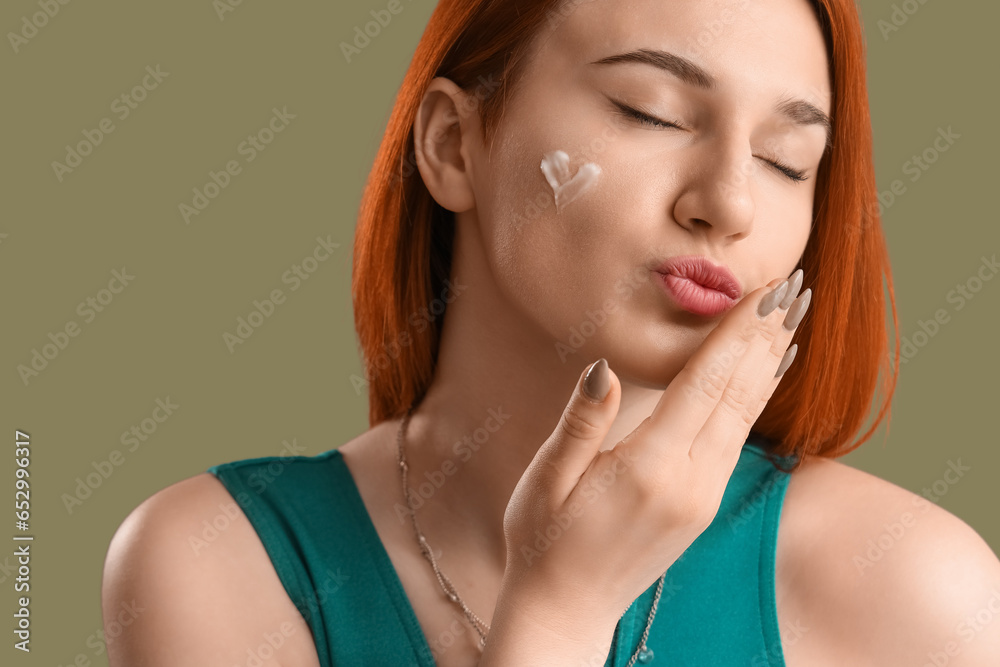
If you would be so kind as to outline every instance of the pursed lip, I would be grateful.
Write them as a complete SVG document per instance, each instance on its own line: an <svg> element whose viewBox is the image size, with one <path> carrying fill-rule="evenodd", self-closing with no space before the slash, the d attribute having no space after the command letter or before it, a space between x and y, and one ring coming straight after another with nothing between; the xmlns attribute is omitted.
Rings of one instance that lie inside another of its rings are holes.
<svg viewBox="0 0 1000 667"><path fill-rule="evenodd" d="M677 276L691 280L707 288L716 290L738 301L742 295L742 288L732 272L723 265L716 265L703 256L693 255L670 257L654 270L661 274Z"/></svg>

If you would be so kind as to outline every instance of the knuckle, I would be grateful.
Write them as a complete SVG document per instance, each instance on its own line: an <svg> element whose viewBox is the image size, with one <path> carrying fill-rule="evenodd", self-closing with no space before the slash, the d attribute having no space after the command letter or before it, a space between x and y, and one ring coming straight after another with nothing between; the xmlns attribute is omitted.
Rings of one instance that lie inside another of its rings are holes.
<svg viewBox="0 0 1000 667"><path fill-rule="evenodd" d="M774 342L779 335L780 327L776 328L772 326L770 321L760 321L757 325L757 334L766 341L770 342Z"/></svg>
<svg viewBox="0 0 1000 667"><path fill-rule="evenodd" d="M714 514L705 496L692 490L681 498L674 509L678 518L684 525L693 527L701 532L709 526L714 518Z"/></svg>
<svg viewBox="0 0 1000 667"><path fill-rule="evenodd" d="M772 361L777 360L780 364L780 361L784 356L790 346L786 340L780 340L776 337L769 349L769 353L772 357Z"/></svg>
<svg viewBox="0 0 1000 667"><path fill-rule="evenodd" d="M660 494L663 486L661 466L645 458L631 468L630 475L636 492L635 499L640 504L657 497L663 498Z"/></svg>
<svg viewBox="0 0 1000 667"><path fill-rule="evenodd" d="M673 468L672 464L665 464L658 458L654 461L642 460L632 467L630 473L633 485L633 503L639 512L663 510L664 501L676 493L676 482L673 477L668 477L668 473Z"/></svg>
<svg viewBox="0 0 1000 667"><path fill-rule="evenodd" d="M756 422L758 416L755 410L748 406L743 406L743 409L734 414L739 420L740 425L746 430L748 430L753 427Z"/></svg>
<svg viewBox="0 0 1000 667"><path fill-rule="evenodd" d="M721 364L713 363L699 376L696 386L699 391L710 399L713 403L717 402L722 398L726 391L727 381L723 374Z"/></svg>
<svg viewBox="0 0 1000 667"><path fill-rule="evenodd" d="M632 499L632 506L637 514L643 514L658 507L663 500L663 496L660 491L661 483L646 471L640 471L635 472L633 479L634 482Z"/></svg>
<svg viewBox="0 0 1000 667"><path fill-rule="evenodd" d="M740 328L739 334L737 335L733 344L738 346L743 349L755 340L762 330L767 328L767 322L755 319L751 322L746 324Z"/></svg>
<svg viewBox="0 0 1000 667"><path fill-rule="evenodd" d="M745 421L749 417L751 417L757 401L753 400L753 393L752 388L748 382L743 378L734 376L730 382L720 402L733 416L738 416Z"/></svg>
<svg viewBox="0 0 1000 667"><path fill-rule="evenodd" d="M573 438L588 440L593 438L601 433L601 429L595 421L592 415L587 414L587 412L579 409L579 406L574 403L570 405L564 410L560 421L562 428L566 434Z"/></svg>

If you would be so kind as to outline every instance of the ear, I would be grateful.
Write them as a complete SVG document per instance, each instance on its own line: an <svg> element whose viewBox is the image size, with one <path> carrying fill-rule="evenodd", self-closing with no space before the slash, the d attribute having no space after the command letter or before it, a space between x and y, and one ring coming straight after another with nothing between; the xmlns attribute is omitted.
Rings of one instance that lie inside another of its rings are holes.
<svg viewBox="0 0 1000 667"><path fill-rule="evenodd" d="M414 128L415 157L422 179L431 195L443 208L458 213L473 209L475 204L469 149L473 142L478 140L478 115L467 111L473 107L462 89L451 80L443 77L436 77L430 83L418 108Z"/></svg>

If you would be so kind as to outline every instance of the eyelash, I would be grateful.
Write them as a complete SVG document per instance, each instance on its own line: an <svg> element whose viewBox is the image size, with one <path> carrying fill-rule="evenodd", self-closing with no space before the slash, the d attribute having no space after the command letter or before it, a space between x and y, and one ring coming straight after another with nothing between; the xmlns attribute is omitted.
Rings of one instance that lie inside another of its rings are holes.
<svg viewBox="0 0 1000 667"><path fill-rule="evenodd" d="M622 116L638 121L641 124L653 127L670 127L682 129L680 125L676 123L661 120L648 115L638 110L618 102L613 102ZM797 170L775 159L767 159L765 160L793 182L800 182L804 181L808 178L803 171Z"/></svg>

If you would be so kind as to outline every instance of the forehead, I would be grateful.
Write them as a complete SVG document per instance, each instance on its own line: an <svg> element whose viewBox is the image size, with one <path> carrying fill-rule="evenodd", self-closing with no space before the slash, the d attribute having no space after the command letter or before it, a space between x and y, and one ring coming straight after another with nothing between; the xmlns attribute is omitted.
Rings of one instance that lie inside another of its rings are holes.
<svg viewBox="0 0 1000 667"><path fill-rule="evenodd" d="M543 76L571 76L583 69L602 69L617 73L632 71L651 77L669 76L646 65L585 65L595 60L640 48L663 50L692 60L717 80L719 91L748 92L776 97L785 93L806 99L829 112L830 106L830 84L825 42L815 12L808 0L561 0L541 26L530 68Z"/></svg>

